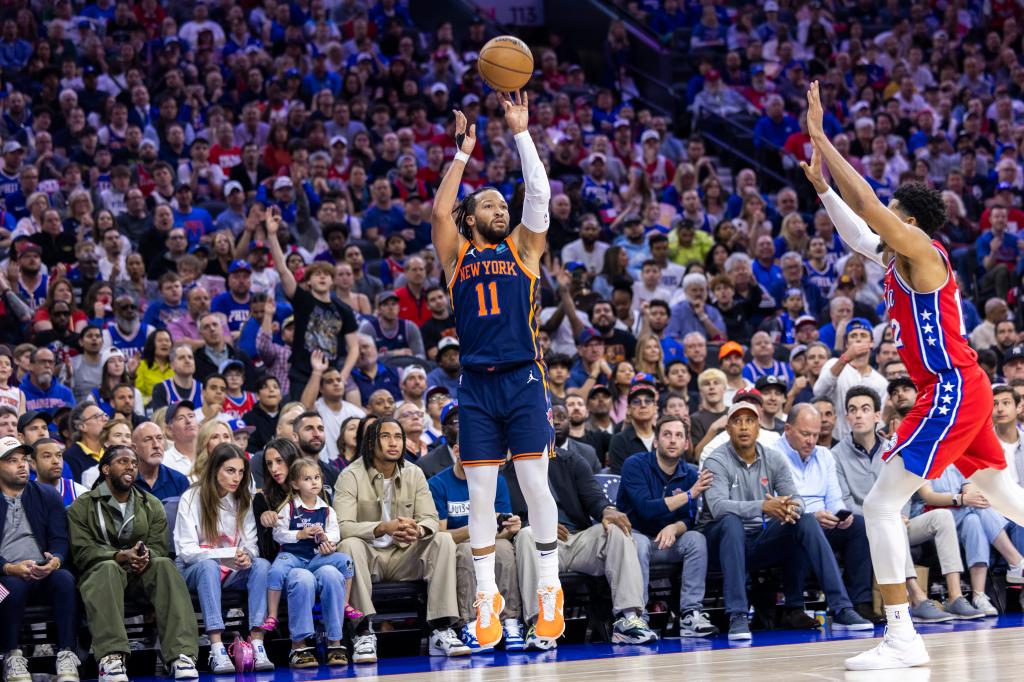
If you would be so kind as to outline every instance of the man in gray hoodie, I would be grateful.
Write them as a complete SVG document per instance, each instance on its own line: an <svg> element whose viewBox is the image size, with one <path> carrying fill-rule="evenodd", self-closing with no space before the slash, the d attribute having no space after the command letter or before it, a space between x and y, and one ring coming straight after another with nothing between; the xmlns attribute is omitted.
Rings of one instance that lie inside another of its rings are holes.
<svg viewBox="0 0 1024 682"><path fill-rule="evenodd" d="M804 505L796 490L789 467L782 455L758 444L759 408L749 401L733 403L726 416L729 442L715 450L704 465L714 476L711 486L706 492L698 528L706 535L712 562L717 561L723 573L726 610L730 620L729 640L749 640L751 636L747 620L748 602L746 592L747 568L762 568L784 562L784 588L787 608L781 620L783 626L793 629L818 628L817 622L804 613L803 578L806 567L810 567L818 577L833 615L833 629L873 629L872 624L856 613L844 587L838 564L814 515L804 513Z"/></svg>

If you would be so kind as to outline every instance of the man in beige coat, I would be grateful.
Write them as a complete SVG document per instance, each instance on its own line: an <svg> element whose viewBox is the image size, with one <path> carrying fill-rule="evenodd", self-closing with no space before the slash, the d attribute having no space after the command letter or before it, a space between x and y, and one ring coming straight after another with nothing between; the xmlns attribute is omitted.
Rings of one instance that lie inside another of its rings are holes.
<svg viewBox="0 0 1024 682"><path fill-rule="evenodd" d="M357 627L351 660L356 663L371 663L377 660L375 636L370 629L369 617L376 612L372 599L372 582L422 580L428 582L427 619L434 628L429 640L430 655L460 656L471 653L450 627L459 619L456 586L456 546L450 534L439 532L438 515L424 475L419 468L404 461L405 435L400 424L394 418L383 418L371 425L365 435L359 457L341 473L335 485L334 505L343 538L339 550L352 557L355 572L350 603L368 616Z"/></svg>

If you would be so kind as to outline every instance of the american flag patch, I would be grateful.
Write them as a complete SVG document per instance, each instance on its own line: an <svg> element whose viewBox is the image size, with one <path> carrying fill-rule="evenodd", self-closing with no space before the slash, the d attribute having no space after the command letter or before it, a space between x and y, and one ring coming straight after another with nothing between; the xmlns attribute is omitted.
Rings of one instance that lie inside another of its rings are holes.
<svg viewBox="0 0 1024 682"><path fill-rule="evenodd" d="M9 592L1 583L0 585L0 602L3 602L10 593Z"/></svg>

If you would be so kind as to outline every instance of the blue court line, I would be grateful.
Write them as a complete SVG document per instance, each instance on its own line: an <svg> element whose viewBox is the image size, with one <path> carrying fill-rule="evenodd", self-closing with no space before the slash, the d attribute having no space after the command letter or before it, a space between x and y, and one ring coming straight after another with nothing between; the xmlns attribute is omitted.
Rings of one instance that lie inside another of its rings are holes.
<svg viewBox="0 0 1024 682"><path fill-rule="evenodd" d="M877 626L874 632L842 632L777 630L769 631L754 631L752 642L730 643L723 634L712 639L685 638L662 640L653 645L631 646L604 644L583 644L563 645L551 652L495 653L455 658L420 656L411 657L383 658L376 664L356 666L293 670L282 668L274 672L234 676L236 680L251 682L302 682L319 680L361 678L389 675L464 670L475 668L513 666L537 663L565 662L628 656L645 656L675 653L700 652L735 648L762 647L832 641L868 639L882 635L882 628ZM1024 613L1015 613L995 618L916 626L920 634L930 634L1024 627ZM231 680L231 676L215 676L205 673L200 676L206 682ZM137 682L165 682L168 678L152 677L138 677Z"/></svg>

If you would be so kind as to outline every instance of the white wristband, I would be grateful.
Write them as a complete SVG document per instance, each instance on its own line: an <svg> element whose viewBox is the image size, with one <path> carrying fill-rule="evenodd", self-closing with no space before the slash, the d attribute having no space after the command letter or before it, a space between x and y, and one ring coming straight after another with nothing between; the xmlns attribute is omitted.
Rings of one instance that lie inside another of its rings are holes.
<svg viewBox="0 0 1024 682"><path fill-rule="evenodd" d="M470 155L466 153L461 150L458 150L454 157L454 161L461 161L465 164L470 159Z"/></svg>

